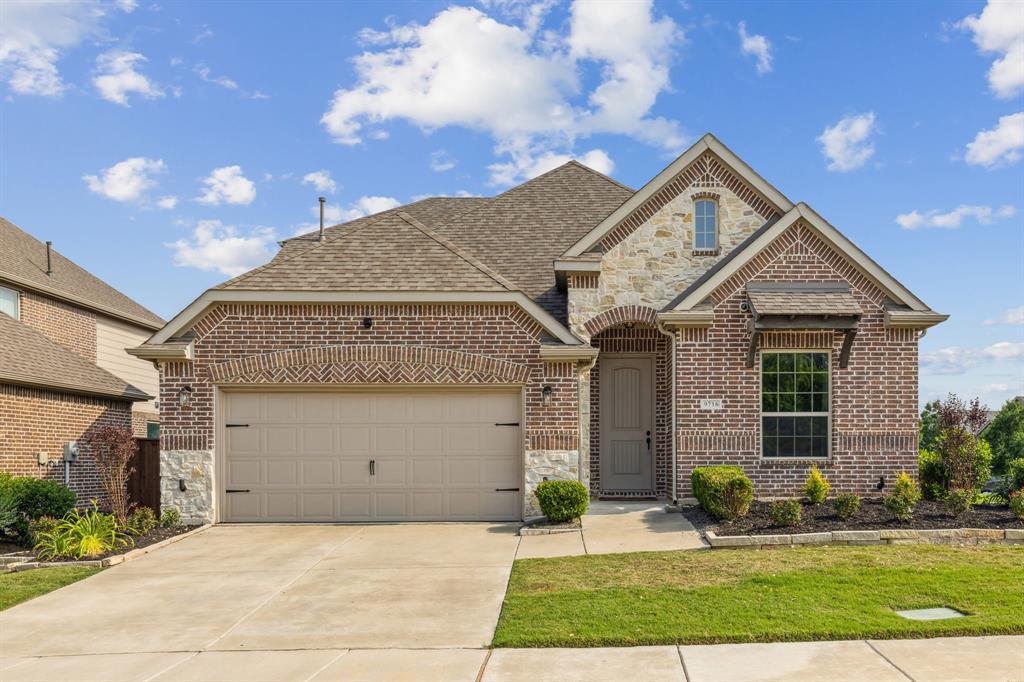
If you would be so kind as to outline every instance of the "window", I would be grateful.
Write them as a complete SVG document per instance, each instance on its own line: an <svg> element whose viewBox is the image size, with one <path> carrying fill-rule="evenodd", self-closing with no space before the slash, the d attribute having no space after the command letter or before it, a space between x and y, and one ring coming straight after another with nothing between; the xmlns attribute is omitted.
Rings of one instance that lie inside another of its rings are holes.
<svg viewBox="0 0 1024 682"><path fill-rule="evenodd" d="M762 457L826 458L829 454L830 436L830 354L826 352L761 352Z"/></svg>
<svg viewBox="0 0 1024 682"><path fill-rule="evenodd" d="M0 313L4 313L16 319L19 319L19 292L15 290L9 289L4 287L0 287Z"/></svg>
<svg viewBox="0 0 1024 682"><path fill-rule="evenodd" d="M695 202L695 227L694 250L701 251L713 251L717 249L717 204L714 200L704 199Z"/></svg>
<svg viewBox="0 0 1024 682"><path fill-rule="evenodd" d="M151 439L158 439L160 436L160 422L146 421L146 438Z"/></svg>

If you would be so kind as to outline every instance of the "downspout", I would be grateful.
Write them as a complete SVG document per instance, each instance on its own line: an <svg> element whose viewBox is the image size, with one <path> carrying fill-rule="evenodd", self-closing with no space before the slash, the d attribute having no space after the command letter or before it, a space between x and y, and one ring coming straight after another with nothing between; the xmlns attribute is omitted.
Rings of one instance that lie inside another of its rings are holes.
<svg viewBox="0 0 1024 682"><path fill-rule="evenodd" d="M667 331L662 321L658 321L656 327L659 332L671 339L670 351L671 355L671 378L670 382L671 396L671 470L672 474L671 489L671 505L678 505L677 482L677 423L676 348L676 333Z"/></svg>
<svg viewBox="0 0 1024 682"><path fill-rule="evenodd" d="M577 422L578 426L577 449L579 465L579 473L578 477L581 483L583 483L582 477L583 467L582 435L584 426L582 422L582 416L581 385L583 374L589 372L596 364L599 357L595 355L589 362L578 363L577 390ZM586 452L587 462L588 479L585 483L589 494L590 487L589 474L590 444L588 438L588 451ZM588 420L585 428L589 429L589 406L588 409ZM588 375L588 382L591 380Z"/></svg>

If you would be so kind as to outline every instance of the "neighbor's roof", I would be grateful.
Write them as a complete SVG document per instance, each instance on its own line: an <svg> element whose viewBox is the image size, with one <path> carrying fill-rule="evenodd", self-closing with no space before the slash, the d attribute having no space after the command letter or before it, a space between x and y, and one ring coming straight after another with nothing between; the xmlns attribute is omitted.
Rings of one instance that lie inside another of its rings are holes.
<svg viewBox="0 0 1024 682"><path fill-rule="evenodd" d="M164 320L60 254L56 249L52 249L52 274L47 274L46 244L0 216L0 281L6 281L114 317L154 330L163 326Z"/></svg>
<svg viewBox="0 0 1024 682"><path fill-rule="evenodd" d="M823 284L750 282L747 286L747 297L756 316L769 315L803 315L856 316L862 314L862 309L845 283Z"/></svg>
<svg viewBox="0 0 1024 682"><path fill-rule="evenodd" d="M0 346L0 383L29 386L65 392L119 398L130 401L147 401L152 397L48 338L25 324L0 312L0 338L4 339Z"/></svg>

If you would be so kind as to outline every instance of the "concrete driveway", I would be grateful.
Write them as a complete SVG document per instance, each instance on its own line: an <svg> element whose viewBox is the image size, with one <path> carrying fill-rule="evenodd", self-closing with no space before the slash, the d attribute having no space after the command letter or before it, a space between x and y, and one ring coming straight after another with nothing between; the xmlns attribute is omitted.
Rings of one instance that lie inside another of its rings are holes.
<svg viewBox="0 0 1024 682"><path fill-rule="evenodd" d="M490 644L519 541L516 524L408 524L365 526L217 526L134 561L115 566L91 578L0 613L0 655L10 663L26 657L110 654L132 654L107 660L126 667L126 678L144 679L175 663L184 652L276 650L479 648ZM232 670L231 655L213 657ZM7 672L29 672L21 663ZM52 658L47 669L61 662Z"/></svg>

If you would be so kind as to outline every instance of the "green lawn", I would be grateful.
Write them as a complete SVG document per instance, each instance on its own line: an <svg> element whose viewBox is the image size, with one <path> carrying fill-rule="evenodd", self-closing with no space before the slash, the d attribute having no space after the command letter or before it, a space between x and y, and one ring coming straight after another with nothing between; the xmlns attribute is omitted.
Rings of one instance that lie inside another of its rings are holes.
<svg viewBox="0 0 1024 682"><path fill-rule="evenodd" d="M21 572L0 574L0 611L20 603L52 591L90 576L103 569L96 567L57 567L31 570Z"/></svg>
<svg viewBox="0 0 1024 682"><path fill-rule="evenodd" d="M987 546L963 547L918 545L900 546L797 548L773 551L742 550L644 553L516 560L494 640L495 647L563 647L881 638L904 638L948 635L1024 633L1024 546ZM949 606L969 614L966 618L931 622L909 621L894 615L893 609Z"/></svg>

